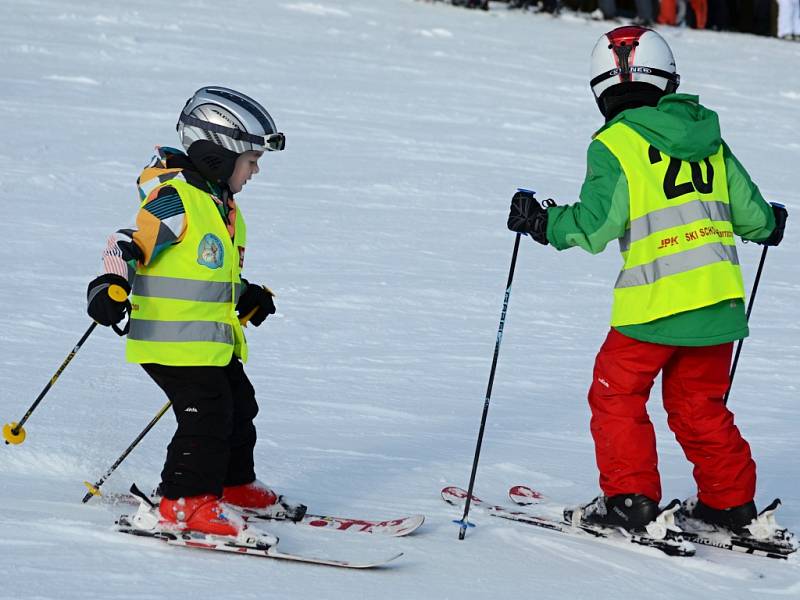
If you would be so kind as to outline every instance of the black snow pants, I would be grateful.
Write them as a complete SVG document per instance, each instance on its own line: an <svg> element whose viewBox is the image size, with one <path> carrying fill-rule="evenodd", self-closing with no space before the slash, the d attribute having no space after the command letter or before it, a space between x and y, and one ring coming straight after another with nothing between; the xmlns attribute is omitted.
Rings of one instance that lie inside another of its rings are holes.
<svg viewBox="0 0 800 600"><path fill-rule="evenodd" d="M172 402L172 407L177 420L177 429L168 447L166 461L161 476L160 494L170 499L206 494L222 495L223 487L249 483L255 480L253 453L256 440L256 432L253 420L258 412L254 389L244 372L242 364L235 356L226 367L199 366L179 367L156 364L142 364L145 370Z"/></svg>

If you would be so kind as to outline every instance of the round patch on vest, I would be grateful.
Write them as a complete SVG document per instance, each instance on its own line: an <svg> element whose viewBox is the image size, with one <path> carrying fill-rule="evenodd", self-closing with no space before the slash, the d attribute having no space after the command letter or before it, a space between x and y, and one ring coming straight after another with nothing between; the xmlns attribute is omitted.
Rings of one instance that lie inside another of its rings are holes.
<svg viewBox="0 0 800 600"><path fill-rule="evenodd" d="M198 255L197 262L201 265L213 269L222 268L224 260L224 248L221 240L216 235L209 233L204 236L199 244L197 253Z"/></svg>

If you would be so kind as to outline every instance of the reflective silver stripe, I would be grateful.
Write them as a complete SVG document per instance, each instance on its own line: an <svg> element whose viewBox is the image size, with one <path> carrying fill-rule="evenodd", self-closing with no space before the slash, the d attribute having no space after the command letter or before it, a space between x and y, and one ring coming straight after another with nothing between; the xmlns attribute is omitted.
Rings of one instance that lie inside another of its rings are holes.
<svg viewBox="0 0 800 600"><path fill-rule="evenodd" d="M130 319L131 326L127 337L132 340L162 342L216 342L228 344L234 344L232 327L226 323L207 321L157 321L137 319Z"/></svg>
<svg viewBox="0 0 800 600"><path fill-rule="evenodd" d="M240 283L236 283L235 286L234 290L235 294L234 299L234 304L237 304L241 296L242 290L243 285Z"/></svg>
<svg viewBox="0 0 800 600"><path fill-rule="evenodd" d="M148 275L138 275L134 281L133 294L145 297L153 297L208 302L231 302L232 296L232 284L228 282L216 282Z"/></svg>
<svg viewBox="0 0 800 600"><path fill-rule="evenodd" d="M620 250L625 253L630 247L631 243L641 240L657 232L691 223L695 221L708 218L714 221L731 221L729 204L719 201L707 201L695 200L678 206L671 206L651 212L632 221L629 228L620 240Z"/></svg>
<svg viewBox="0 0 800 600"><path fill-rule="evenodd" d="M728 261L735 266L739 264L738 257L735 246L730 246L715 242L700 247L659 258L649 263L623 270L618 278L614 288L622 288L650 284L662 278L723 261Z"/></svg>

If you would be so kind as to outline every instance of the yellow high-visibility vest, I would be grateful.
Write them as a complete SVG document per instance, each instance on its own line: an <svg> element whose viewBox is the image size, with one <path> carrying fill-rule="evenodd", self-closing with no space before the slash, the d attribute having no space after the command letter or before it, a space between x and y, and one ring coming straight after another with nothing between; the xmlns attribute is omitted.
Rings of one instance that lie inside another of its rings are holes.
<svg viewBox="0 0 800 600"><path fill-rule="evenodd" d="M246 239L246 230L241 210L236 211L235 236L232 240L218 209L210 195L175 177L164 184L175 188L184 206L187 229L182 241L155 257L148 266L139 266L132 287L130 329L126 346L126 358L131 363L153 363L175 366L226 366L234 354L247 361L247 345L235 309L241 289L241 267Z"/></svg>
<svg viewBox="0 0 800 600"><path fill-rule="evenodd" d="M662 153L631 128L620 121L596 136L618 159L628 183L630 203L629 225L619 244L624 263L615 285L611 325L618 326L645 323L671 315L711 305L727 299L744 298L744 287L734 240L722 145L715 154L699 162L682 161Z"/></svg>

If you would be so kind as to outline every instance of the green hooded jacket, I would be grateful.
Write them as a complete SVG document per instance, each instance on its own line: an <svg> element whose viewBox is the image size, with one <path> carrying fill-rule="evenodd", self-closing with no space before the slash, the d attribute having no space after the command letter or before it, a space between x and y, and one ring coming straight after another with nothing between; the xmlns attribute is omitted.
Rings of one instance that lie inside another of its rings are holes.
<svg viewBox="0 0 800 600"><path fill-rule="evenodd" d="M700 104L697 95L671 94L663 97L655 108L647 106L623 111L604 126L595 135L618 122L630 127L651 144L667 155L687 161L699 161L715 153L722 143L734 233L747 241L764 241L776 226L772 209L742 166L721 138L718 115ZM577 246L593 254L601 252L609 242L622 237L629 224L629 198L627 181L619 162L605 145L593 138L587 152L587 171L578 203L548 208L547 239L558 251ZM648 323L616 327L618 331L634 339L655 343L683 346L705 346L730 342L748 336L748 330L743 300L733 299L709 306L661 318Z"/></svg>

